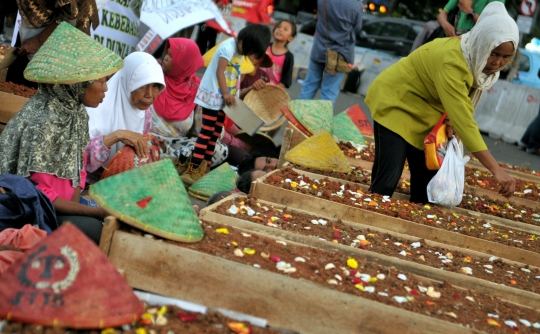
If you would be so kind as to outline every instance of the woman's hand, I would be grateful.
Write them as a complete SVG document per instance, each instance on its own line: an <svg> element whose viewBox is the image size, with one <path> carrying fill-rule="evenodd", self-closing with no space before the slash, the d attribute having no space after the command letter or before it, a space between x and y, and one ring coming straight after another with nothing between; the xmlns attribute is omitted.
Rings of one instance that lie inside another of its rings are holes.
<svg viewBox="0 0 540 334"><path fill-rule="evenodd" d="M144 139L142 134L135 132L127 130L118 130L108 135L104 136L104 143L106 147L110 148L114 144L118 142L122 142L126 145L133 147L135 151L139 158L143 158L148 157L150 151L147 143Z"/></svg>
<svg viewBox="0 0 540 334"><path fill-rule="evenodd" d="M445 33L446 37L454 37L456 36L455 27L451 24L447 22L446 23L442 25L442 27Z"/></svg>
<svg viewBox="0 0 540 334"><path fill-rule="evenodd" d="M18 50L18 54L22 56L29 54L35 54L40 48L42 44L38 36L37 36L30 38L22 42L20 49Z"/></svg>
<svg viewBox="0 0 540 334"><path fill-rule="evenodd" d="M515 190L516 180L500 168L498 172L493 174L497 182L501 184L501 188L499 189L499 193L506 197L508 197L512 196Z"/></svg>

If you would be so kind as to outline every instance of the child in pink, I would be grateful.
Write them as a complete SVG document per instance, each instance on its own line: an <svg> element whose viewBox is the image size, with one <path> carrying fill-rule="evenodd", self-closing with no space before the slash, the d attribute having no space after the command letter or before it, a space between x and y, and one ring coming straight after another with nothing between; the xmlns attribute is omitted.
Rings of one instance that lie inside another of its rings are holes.
<svg viewBox="0 0 540 334"><path fill-rule="evenodd" d="M292 82L292 75L294 63L294 56L287 48L288 43L292 41L296 35L296 27L293 22L286 20L281 20L276 25L273 31L274 42L267 48L267 53L273 61L273 67L263 69L268 75L270 79L270 83L278 86L282 88L289 88Z"/></svg>

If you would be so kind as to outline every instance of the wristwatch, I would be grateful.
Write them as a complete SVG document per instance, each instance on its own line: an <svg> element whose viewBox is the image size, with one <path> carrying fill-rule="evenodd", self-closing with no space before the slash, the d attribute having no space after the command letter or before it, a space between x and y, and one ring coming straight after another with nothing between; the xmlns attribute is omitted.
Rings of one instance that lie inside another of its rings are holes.
<svg viewBox="0 0 540 334"><path fill-rule="evenodd" d="M475 14L476 14L474 10L473 10L466 15L472 19L474 19Z"/></svg>

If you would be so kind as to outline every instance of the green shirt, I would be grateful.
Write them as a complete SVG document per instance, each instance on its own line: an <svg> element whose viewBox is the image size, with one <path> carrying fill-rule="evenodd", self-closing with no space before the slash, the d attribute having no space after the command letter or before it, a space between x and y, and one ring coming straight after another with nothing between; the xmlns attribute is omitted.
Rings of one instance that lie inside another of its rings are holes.
<svg viewBox="0 0 540 334"><path fill-rule="evenodd" d="M465 13L459 10L457 22L454 27L458 30L471 30L475 24L474 20L466 15L469 13ZM473 0L472 8L479 16L484 8L490 3L495 1L499 1L504 4L506 0ZM459 0L449 0L449 2L445 5L444 9L447 13L457 6Z"/></svg>
<svg viewBox="0 0 540 334"><path fill-rule="evenodd" d="M468 151L473 152L488 150L473 117L474 107L469 95L473 84L473 77L462 54L459 38L440 38L424 45L385 70L376 78L368 89L365 101L370 109L373 119L381 125L398 134L409 143L419 149L423 150L423 141L426 136L436 124L445 110L455 130Z"/></svg>

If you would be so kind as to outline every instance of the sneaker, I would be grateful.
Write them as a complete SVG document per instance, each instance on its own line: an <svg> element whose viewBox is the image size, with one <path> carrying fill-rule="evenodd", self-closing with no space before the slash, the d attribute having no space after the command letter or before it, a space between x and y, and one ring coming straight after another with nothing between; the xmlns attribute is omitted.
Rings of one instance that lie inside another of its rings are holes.
<svg viewBox="0 0 540 334"><path fill-rule="evenodd" d="M523 150L526 149L527 145L523 142L520 139L517 143L518 147Z"/></svg>
<svg viewBox="0 0 540 334"><path fill-rule="evenodd" d="M526 153L531 154L540 154L539 149L537 148L527 148L525 149Z"/></svg>
<svg viewBox="0 0 540 334"><path fill-rule="evenodd" d="M187 169L180 177L185 186L188 187L190 186L203 176L204 176L206 170L207 164L205 161L202 161L200 165L198 165L198 166L193 163L189 162Z"/></svg>
<svg viewBox="0 0 540 334"><path fill-rule="evenodd" d="M6 41L6 39L4 35L5 34L0 34L0 43L2 43Z"/></svg>

